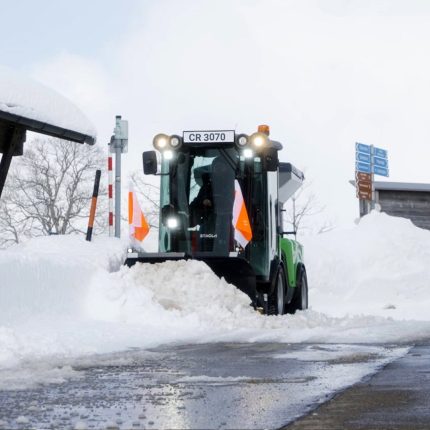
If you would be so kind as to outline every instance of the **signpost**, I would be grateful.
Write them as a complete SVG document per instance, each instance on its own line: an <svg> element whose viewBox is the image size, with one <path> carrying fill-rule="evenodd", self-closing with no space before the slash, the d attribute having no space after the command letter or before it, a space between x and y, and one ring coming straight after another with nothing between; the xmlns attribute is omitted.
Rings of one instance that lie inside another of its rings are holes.
<svg viewBox="0 0 430 430"><path fill-rule="evenodd" d="M389 176L389 172L388 168L376 166L376 164L373 168L373 173L377 175L387 177Z"/></svg>
<svg viewBox="0 0 430 430"><path fill-rule="evenodd" d="M356 195L360 200L360 206L362 200L364 205L367 202L373 210L375 203L374 175L389 177L388 160L388 153L386 149L377 148L372 145L368 145L360 143L356 143L356 172L355 176L356 188Z"/></svg>
<svg viewBox="0 0 430 430"><path fill-rule="evenodd" d="M356 182L356 196L361 200L372 200L372 177L370 173L365 173L357 171L355 176Z"/></svg>
<svg viewBox="0 0 430 430"><path fill-rule="evenodd" d="M386 150L379 148L374 148L374 156L376 157L385 158L383 159L388 159L388 154Z"/></svg>
<svg viewBox="0 0 430 430"><path fill-rule="evenodd" d="M364 173L357 171L355 177L356 181L371 182L371 175L367 173Z"/></svg>
<svg viewBox="0 0 430 430"><path fill-rule="evenodd" d="M373 164L376 166L385 168L388 167L388 159L381 158L374 156L373 159Z"/></svg>
<svg viewBox="0 0 430 430"><path fill-rule="evenodd" d="M372 173L371 172L371 165L370 163L356 162L356 171L368 174Z"/></svg>
<svg viewBox="0 0 430 430"><path fill-rule="evenodd" d="M356 143L356 153L361 152L359 153L364 153L371 154L371 146L369 145L364 144L360 143Z"/></svg>
<svg viewBox="0 0 430 430"><path fill-rule="evenodd" d="M371 155L369 154L358 152L356 156L356 161L361 162L367 163L371 163Z"/></svg>
<svg viewBox="0 0 430 430"><path fill-rule="evenodd" d="M112 136L109 144L110 152L115 154L115 237L120 237L121 205L121 153L127 153L128 149L128 120L122 120L120 115L118 115L115 120L114 134Z"/></svg>
<svg viewBox="0 0 430 430"><path fill-rule="evenodd" d="M361 200L367 200L367 201L372 199L372 192L371 188L370 191L360 190L362 189L357 189L356 192L356 197L360 199Z"/></svg>

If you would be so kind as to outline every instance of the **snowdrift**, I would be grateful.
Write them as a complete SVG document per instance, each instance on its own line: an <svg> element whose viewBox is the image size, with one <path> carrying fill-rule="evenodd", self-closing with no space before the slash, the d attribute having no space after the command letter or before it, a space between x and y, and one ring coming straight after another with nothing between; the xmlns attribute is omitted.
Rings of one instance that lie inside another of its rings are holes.
<svg viewBox="0 0 430 430"><path fill-rule="evenodd" d="M395 342L422 338L430 335L430 318L424 313L429 304L430 257L430 232L418 229L405 220L373 212L352 230L332 232L305 241L308 272L310 283L310 310L293 315L266 317L254 312L246 295L213 274L204 263L195 261L168 262L154 265L138 265L128 269L122 265L127 244L116 239L98 238L92 243L85 242L82 237L53 237L36 239L0 253L0 367L9 367L47 357L61 358L123 350L129 348L145 348L167 343L231 341L318 342Z"/></svg>
<svg viewBox="0 0 430 430"><path fill-rule="evenodd" d="M313 309L334 316L344 316L348 314L359 314L385 316L399 319L430 320L430 231L415 227L409 219L391 217L383 213L373 212L361 220L358 226L350 231L335 231L304 240L308 268L309 282L311 287L310 300Z"/></svg>

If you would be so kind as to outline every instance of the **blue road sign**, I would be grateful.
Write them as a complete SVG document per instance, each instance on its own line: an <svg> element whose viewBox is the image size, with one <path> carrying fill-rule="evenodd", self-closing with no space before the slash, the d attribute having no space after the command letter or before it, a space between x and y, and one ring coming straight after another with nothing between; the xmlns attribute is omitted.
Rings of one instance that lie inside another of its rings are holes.
<svg viewBox="0 0 430 430"><path fill-rule="evenodd" d="M372 162L371 161L371 155L369 154L364 153L360 152L356 152L356 161L358 161L368 163Z"/></svg>
<svg viewBox="0 0 430 430"><path fill-rule="evenodd" d="M373 172L376 176L377 175L388 177L389 176L389 172L388 168L384 167L380 167L375 165L374 167L373 165Z"/></svg>
<svg viewBox="0 0 430 430"><path fill-rule="evenodd" d="M388 154L387 150L382 149L380 148L376 148L376 146L373 150L373 154L374 156L386 159L388 158Z"/></svg>
<svg viewBox="0 0 430 430"><path fill-rule="evenodd" d="M373 162L374 166L382 167L384 168L388 168L388 159L384 158L380 158L375 156L373 158Z"/></svg>
<svg viewBox="0 0 430 430"><path fill-rule="evenodd" d="M356 162L356 171L366 173L371 173L371 167L369 163L360 162Z"/></svg>
<svg viewBox="0 0 430 430"><path fill-rule="evenodd" d="M356 142L356 151L368 154L372 153L371 152L371 146L369 145L364 144Z"/></svg>

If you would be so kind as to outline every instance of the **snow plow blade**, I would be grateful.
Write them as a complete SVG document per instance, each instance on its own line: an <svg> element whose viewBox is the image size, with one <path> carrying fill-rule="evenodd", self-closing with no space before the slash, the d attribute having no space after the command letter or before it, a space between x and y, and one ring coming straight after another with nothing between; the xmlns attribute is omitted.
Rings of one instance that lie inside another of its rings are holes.
<svg viewBox="0 0 430 430"><path fill-rule="evenodd" d="M195 260L202 261L207 264L218 277L223 277L229 283L234 285L250 297L253 306L256 307L256 275L250 264L245 259L238 257L212 257L195 255L191 256L184 253L138 253L129 253L127 258L124 264L130 267L137 263L160 263L168 261L189 260Z"/></svg>

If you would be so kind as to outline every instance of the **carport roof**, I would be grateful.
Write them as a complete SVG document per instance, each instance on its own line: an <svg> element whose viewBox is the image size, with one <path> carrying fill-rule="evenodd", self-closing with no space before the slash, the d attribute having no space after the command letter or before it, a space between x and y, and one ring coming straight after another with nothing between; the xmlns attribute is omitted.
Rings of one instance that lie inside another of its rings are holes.
<svg viewBox="0 0 430 430"><path fill-rule="evenodd" d="M417 183L395 182L375 181L375 189L378 190L402 191L413 191L430 192L430 184L424 183Z"/></svg>
<svg viewBox="0 0 430 430"><path fill-rule="evenodd" d="M405 191L426 192L430 192L430 184L426 183L416 183L402 182L380 181L374 181L375 190L398 191ZM355 186L355 180L350 180L351 185Z"/></svg>

